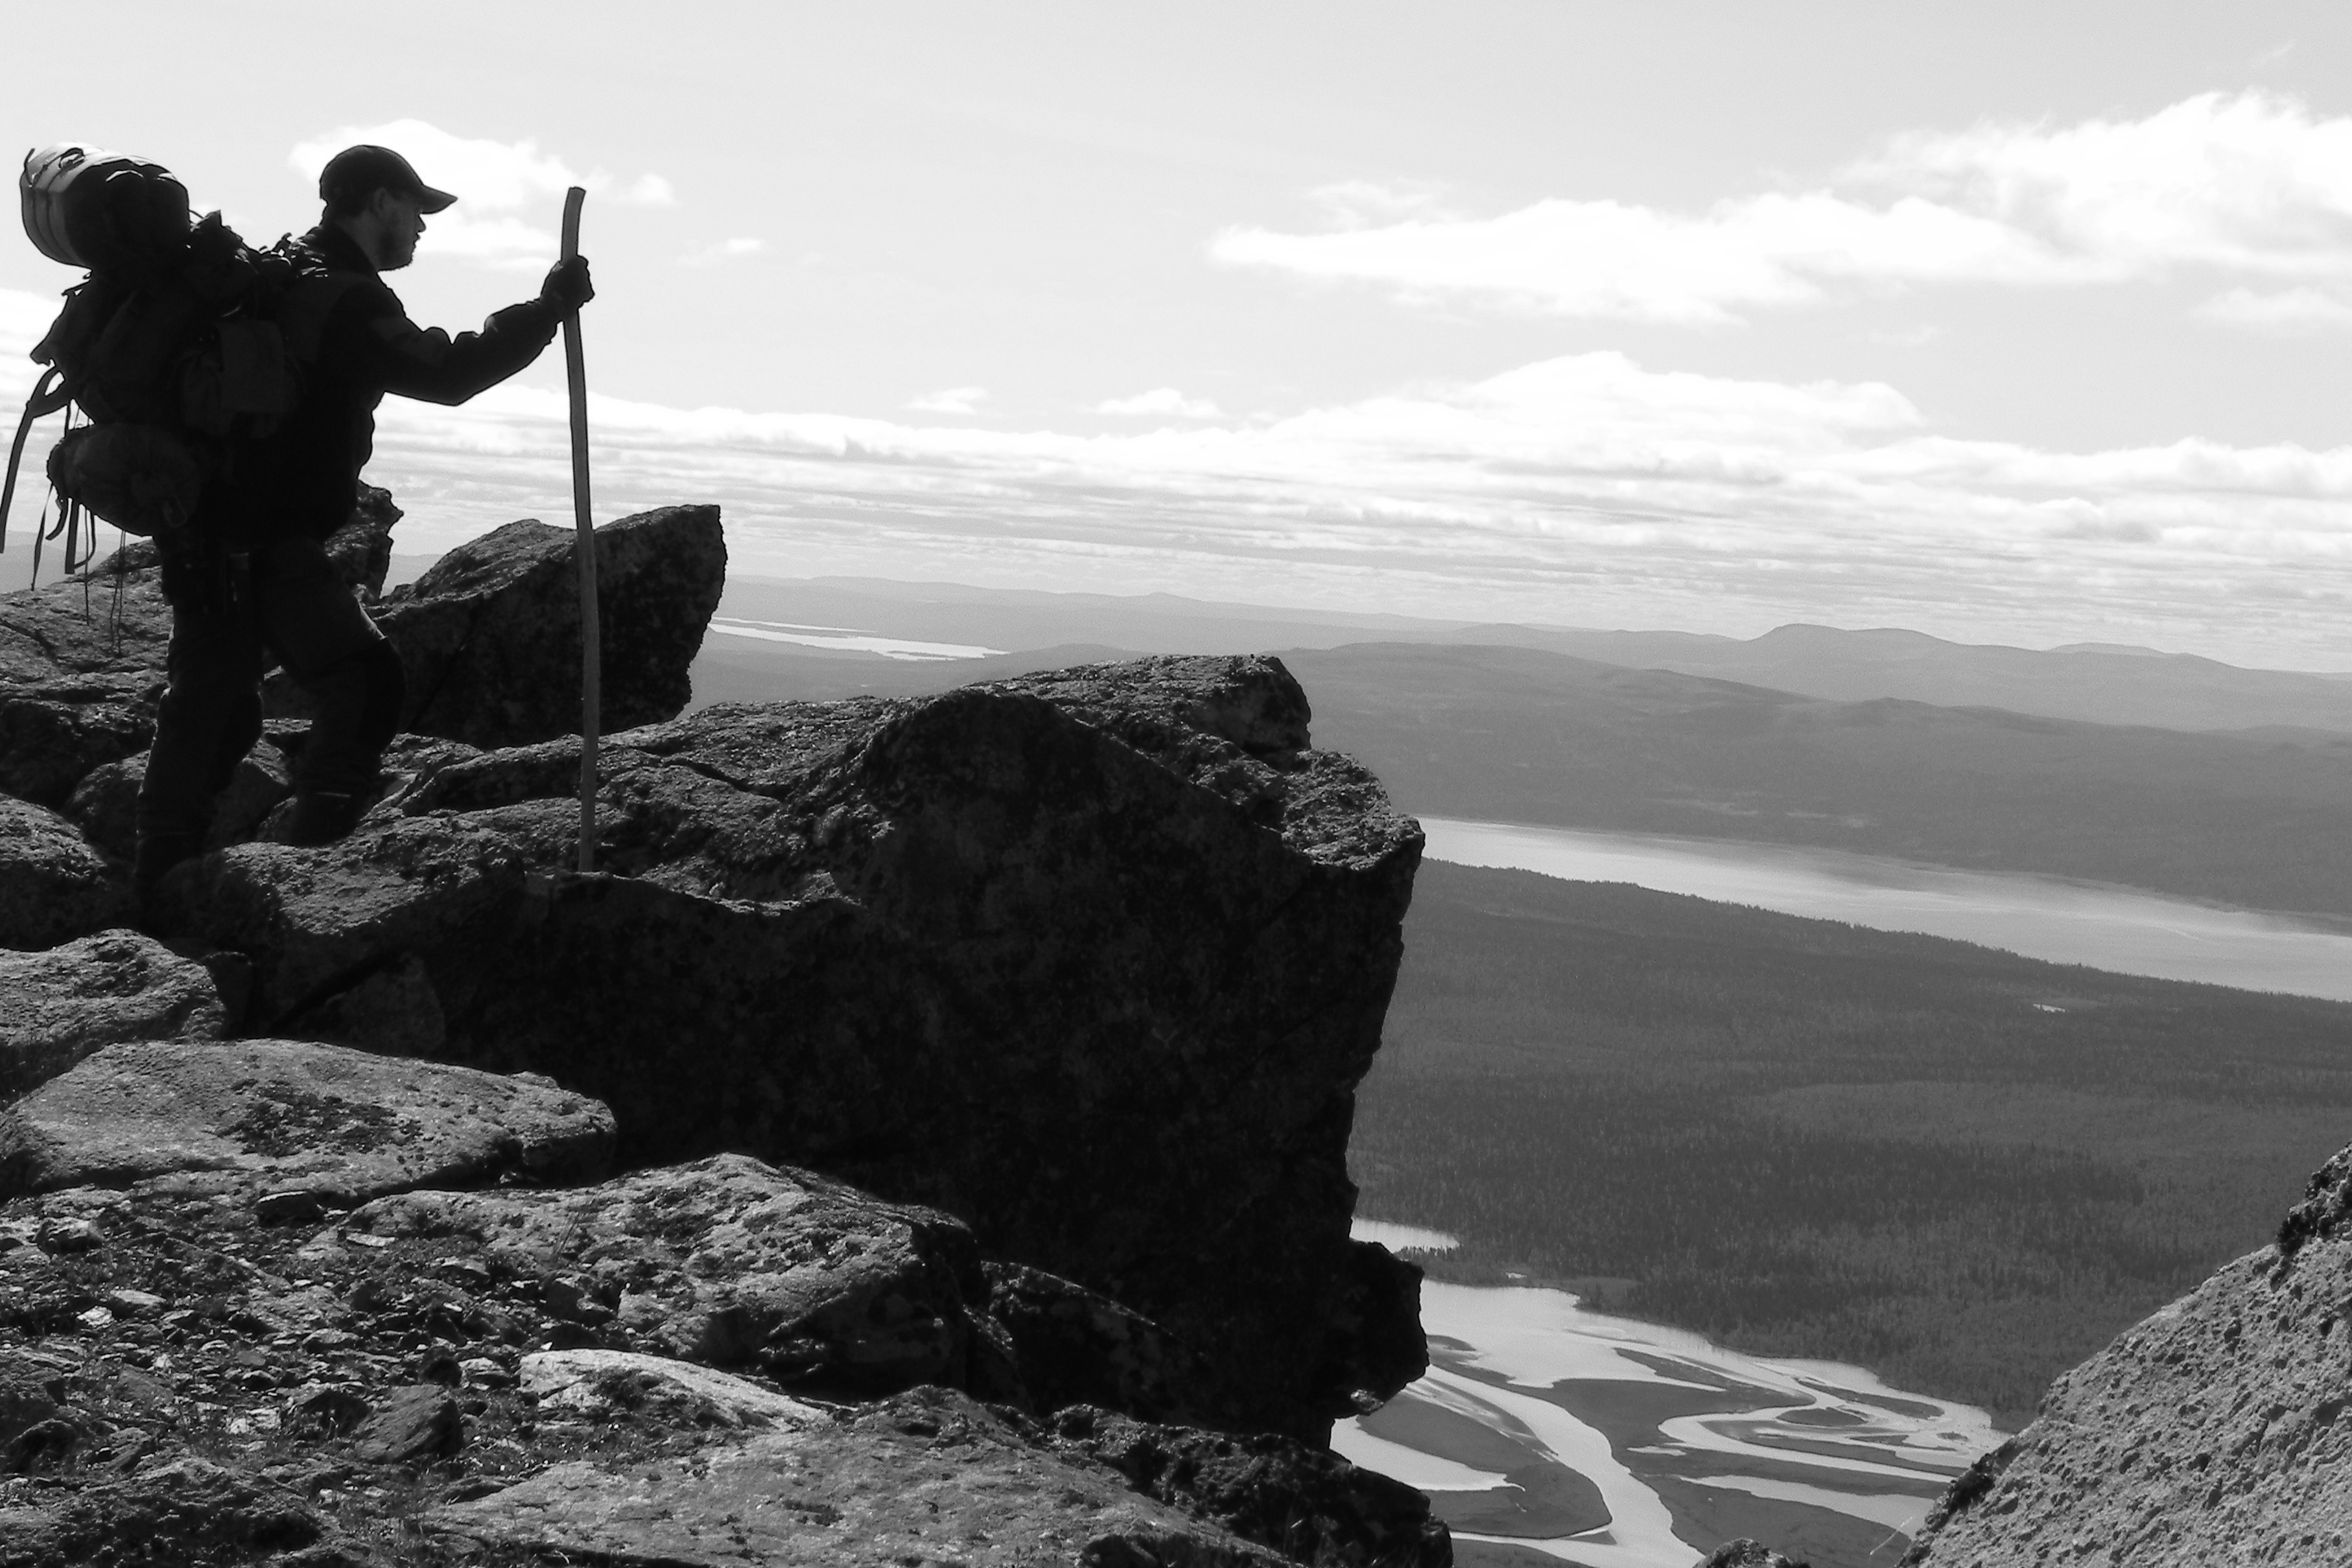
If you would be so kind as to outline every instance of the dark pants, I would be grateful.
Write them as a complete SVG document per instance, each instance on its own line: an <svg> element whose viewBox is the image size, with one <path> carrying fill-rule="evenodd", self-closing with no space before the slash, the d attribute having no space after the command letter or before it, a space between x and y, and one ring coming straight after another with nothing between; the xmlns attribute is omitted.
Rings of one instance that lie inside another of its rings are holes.
<svg viewBox="0 0 2352 1568"><path fill-rule="evenodd" d="M285 539L194 571L167 572L165 587L174 611L166 692L137 806L142 862L171 862L194 851L210 827L216 800L263 729L259 688L268 653L273 653L313 700L314 722L293 766L297 800L321 793L363 795L375 788L382 752L396 730L404 695L400 661L315 539Z"/></svg>

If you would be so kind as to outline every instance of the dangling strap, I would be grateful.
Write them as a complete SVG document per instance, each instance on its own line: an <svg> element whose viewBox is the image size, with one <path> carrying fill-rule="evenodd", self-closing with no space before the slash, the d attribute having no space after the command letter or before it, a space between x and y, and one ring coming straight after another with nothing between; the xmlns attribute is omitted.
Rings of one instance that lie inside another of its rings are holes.
<svg viewBox="0 0 2352 1568"><path fill-rule="evenodd" d="M32 424L38 419L67 406L71 402L71 392L63 385L62 371L53 366L42 374L27 402L10 450L4 480L0 480L0 553L5 552L6 523L23 454Z"/></svg>

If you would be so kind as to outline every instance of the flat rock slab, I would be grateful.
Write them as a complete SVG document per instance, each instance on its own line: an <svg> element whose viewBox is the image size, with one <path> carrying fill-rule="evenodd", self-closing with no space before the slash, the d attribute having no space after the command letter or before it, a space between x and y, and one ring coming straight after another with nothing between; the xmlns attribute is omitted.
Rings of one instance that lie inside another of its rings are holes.
<svg viewBox="0 0 2352 1568"><path fill-rule="evenodd" d="M703 1449L689 1464L656 1464L617 1472L586 1460L558 1465L506 1490L426 1514L425 1530L499 1547L566 1553L568 1562L602 1564L672 1564L681 1568L768 1568L785 1564L876 1565L953 1562L971 1565L1087 1564L1093 1568L1275 1568L1289 1561L1167 1505L1134 1494L1109 1468L1064 1457L1015 1431L971 1400L929 1388L865 1410L846 1420L758 1435L732 1447Z"/></svg>
<svg viewBox="0 0 2352 1568"><path fill-rule="evenodd" d="M43 806L0 795L0 948L41 949L119 924L130 914L127 884L114 873L72 823Z"/></svg>
<svg viewBox="0 0 2352 1568"><path fill-rule="evenodd" d="M683 1427L803 1427L832 1420L826 1410L734 1375L667 1357L597 1347L541 1352L522 1357L519 1383L543 1416L597 1419L625 1411L641 1416L657 1411L666 1423Z"/></svg>
<svg viewBox="0 0 2352 1568"><path fill-rule="evenodd" d="M887 1203L810 1173L770 1166L748 1156L725 1155L566 1191L409 1192L368 1204L320 1239L320 1247L364 1245L364 1239L433 1239L478 1249L491 1270L528 1276L570 1268L581 1276L573 1315L588 1326L610 1327L640 1347L709 1365L754 1367L780 1380L885 1390L962 1380L971 1328L967 1302L984 1305L988 1290L971 1235L961 1222L937 1211Z"/></svg>
<svg viewBox="0 0 2352 1568"><path fill-rule="evenodd" d="M15 1097L67 1071L81 1059L110 1044L134 1040L218 1039L225 1031L225 1011L206 968L136 933L117 929L38 953L0 951L0 1102Z"/></svg>
<svg viewBox="0 0 2352 1568"><path fill-rule="evenodd" d="M169 1178L205 1180L218 1190L253 1195L300 1192L325 1203L350 1204L413 1187L483 1183L512 1171L551 1180L591 1179L605 1168L613 1141L612 1113L600 1103L535 1080L394 1058L316 1042L261 1040L222 1043L153 1042L109 1045L0 1114L0 1197L90 1185L119 1187Z"/></svg>

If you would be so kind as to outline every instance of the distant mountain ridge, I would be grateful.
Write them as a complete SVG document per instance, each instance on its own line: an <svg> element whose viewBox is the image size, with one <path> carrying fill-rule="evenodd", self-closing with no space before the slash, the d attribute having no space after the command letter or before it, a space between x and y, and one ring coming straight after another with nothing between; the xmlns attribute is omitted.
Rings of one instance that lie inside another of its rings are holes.
<svg viewBox="0 0 2352 1568"><path fill-rule="evenodd" d="M2199 731L2277 730L2352 735L2352 675L2242 668L2200 656L2098 643L2043 650L1960 643L1903 629L1847 630L1797 622L1745 641L1709 633L1603 630L1260 606L1192 600L1168 594L1117 596L840 578L790 580L731 576L719 614L1013 650L983 665L947 664L927 673L875 654L771 651L755 664L771 679L798 668L790 696L930 692L959 683L1049 667L1035 655L1050 653L1063 664L1118 653L1193 653L1326 649L1360 642L1486 645L1533 649L1626 667L1727 680L1840 703L1895 698L1948 707L1993 707L2038 716Z"/></svg>

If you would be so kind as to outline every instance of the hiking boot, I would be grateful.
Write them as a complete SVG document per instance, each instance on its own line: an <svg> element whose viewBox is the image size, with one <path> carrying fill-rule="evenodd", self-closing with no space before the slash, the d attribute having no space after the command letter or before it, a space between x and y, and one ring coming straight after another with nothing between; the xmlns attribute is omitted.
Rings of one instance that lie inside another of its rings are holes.
<svg viewBox="0 0 2352 1568"><path fill-rule="evenodd" d="M153 833L140 836L135 848L131 881L134 925L147 935L157 936L161 912L157 892L166 875L176 867L197 857L203 851L203 835L184 833Z"/></svg>
<svg viewBox="0 0 2352 1568"><path fill-rule="evenodd" d="M289 817L278 837L278 841L290 846L306 847L324 845L342 839L352 831L367 804L360 795L347 792L318 791L296 794Z"/></svg>

